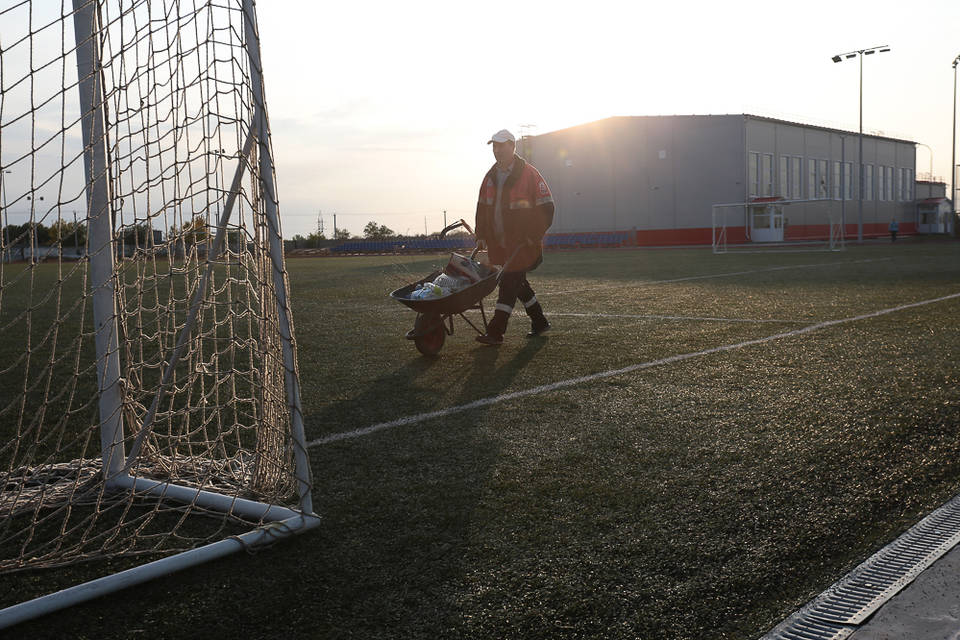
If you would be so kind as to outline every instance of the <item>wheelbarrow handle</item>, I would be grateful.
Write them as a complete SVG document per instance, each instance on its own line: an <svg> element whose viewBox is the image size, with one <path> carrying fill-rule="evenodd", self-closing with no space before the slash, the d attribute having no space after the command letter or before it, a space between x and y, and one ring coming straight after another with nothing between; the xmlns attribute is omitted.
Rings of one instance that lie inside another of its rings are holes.
<svg viewBox="0 0 960 640"><path fill-rule="evenodd" d="M462 218L460 220L446 227L440 232L439 237L443 238L447 232L451 231L457 228L464 227L471 235L475 235L473 229Z"/></svg>
<svg viewBox="0 0 960 640"><path fill-rule="evenodd" d="M475 246L470 256L470 260L474 260L480 249L480 242L475 233L468 223L465 220L462 219L446 227L440 232L439 237L443 238L447 232L451 231L458 228L463 227L475 238L476 242Z"/></svg>

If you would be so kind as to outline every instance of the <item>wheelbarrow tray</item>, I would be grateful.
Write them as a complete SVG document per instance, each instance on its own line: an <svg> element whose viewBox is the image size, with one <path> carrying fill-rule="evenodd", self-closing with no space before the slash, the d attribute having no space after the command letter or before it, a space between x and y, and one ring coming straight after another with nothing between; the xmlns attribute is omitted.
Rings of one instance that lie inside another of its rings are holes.
<svg viewBox="0 0 960 640"><path fill-rule="evenodd" d="M475 283L458 291L443 296L424 299L413 299L409 297L418 286L433 281L442 271L436 271L416 282L393 291L389 296L421 314L435 314L446 316L458 314L476 306L478 302L491 293L498 285L499 268L480 265L481 279Z"/></svg>

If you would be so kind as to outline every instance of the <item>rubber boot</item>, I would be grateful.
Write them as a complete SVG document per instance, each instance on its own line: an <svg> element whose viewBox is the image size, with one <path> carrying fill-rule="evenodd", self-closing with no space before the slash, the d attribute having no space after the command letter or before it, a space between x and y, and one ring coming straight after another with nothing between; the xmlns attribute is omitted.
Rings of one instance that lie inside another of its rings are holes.
<svg viewBox="0 0 960 640"><path fill-rule="evenodd" d="M499 308L495 312L493 317L487 326L487 331L485 335L477 336L476 340L484 344L493 345L498 345L503 343L503 334L505 333L510 314Z"/></svg>
<svg viewBox="0 0 960 640"><path fill-rule="evenodd" d="M527 333L528 337L534 337L541 334L550 328L550 324L545 317L543 311L542 307L534 295L530 300L524 302L524 306L527 314L531 321L531 330Z"/></svg>

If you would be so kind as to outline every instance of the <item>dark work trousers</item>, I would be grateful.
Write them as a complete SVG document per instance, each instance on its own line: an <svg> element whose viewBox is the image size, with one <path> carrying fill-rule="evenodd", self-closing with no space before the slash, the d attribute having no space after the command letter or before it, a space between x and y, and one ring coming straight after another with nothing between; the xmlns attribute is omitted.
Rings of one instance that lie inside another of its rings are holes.
<svg viewBox="0 0 960 640"><path fill-rule="evenodd" d="M511 272L504 272L500 282L498 297L494 315L487 329L489 335L502 336L506 330L508 321L517 300L521 301L535 329L543 327L547 322L541 306L537 300L534 292L526 278L526 272L521 271Z"/></svg>

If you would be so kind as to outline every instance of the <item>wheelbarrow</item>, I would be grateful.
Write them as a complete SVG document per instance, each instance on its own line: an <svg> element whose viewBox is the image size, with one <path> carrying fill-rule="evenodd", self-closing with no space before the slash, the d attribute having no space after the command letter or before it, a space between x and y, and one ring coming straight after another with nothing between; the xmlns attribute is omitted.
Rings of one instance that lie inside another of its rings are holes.
<svg viewBox="0 0 960 640"><path fill-rule="evenodd" d="M496 289L506 267L516 255L520 248L519 246L502 267L490 266L476 263L475 258L479 250L479 243L470 254L470 258L478 268L480 279L476 282L449 294L425 299L411 298L412 293L420 286L431 282L443 272L435 271L418 281L395 290L389 296L417 312L413 329L407 332L405 338L412 340L420 353L431 356L437 354L443 347L446 336L454 333L453 317L458 315L480 335L486 334L487 320L482 303L482 299ZM465 221L461 220L443 229L440 235L442 238L447 232L463 226L473 235L472 230ZM480 310L482 329L463 314L471 310Z"/></svg>

